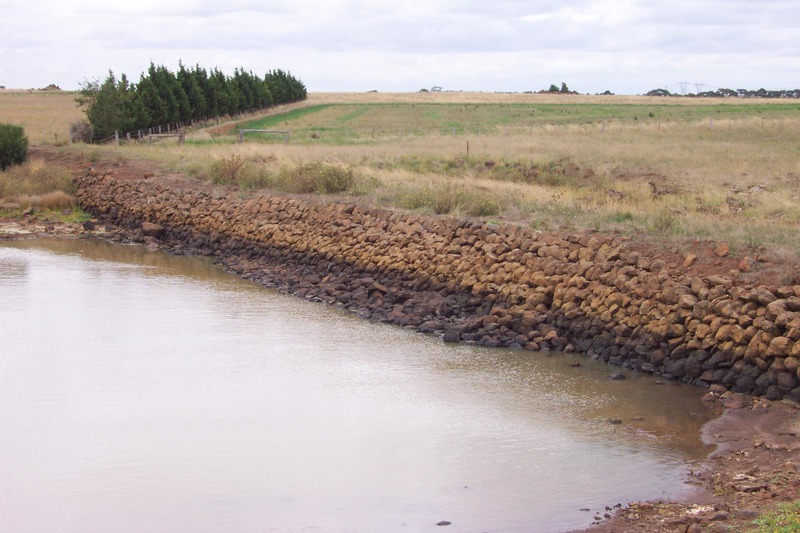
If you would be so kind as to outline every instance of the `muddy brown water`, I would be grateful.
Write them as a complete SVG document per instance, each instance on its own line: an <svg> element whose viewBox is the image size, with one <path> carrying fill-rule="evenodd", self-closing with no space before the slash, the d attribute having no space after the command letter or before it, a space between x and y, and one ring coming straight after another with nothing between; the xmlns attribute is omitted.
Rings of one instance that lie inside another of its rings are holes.
<svg viewBox="0 0 800 533"><path fill-rule="evenodd" d="M587 526L605 507L636 500L679 497L691 489L683 482L691 462L712 451L700 442L700 428L713 414L700 402L700 390L635 374L620 382L606 379L616 369L570 354L553 355L454 345L404 329L360 320L341 310L270 291L220 271L206 259L174 256L90 240L37 241L0 244L0 520L5 531L380 532L552 532Z"/></svg>

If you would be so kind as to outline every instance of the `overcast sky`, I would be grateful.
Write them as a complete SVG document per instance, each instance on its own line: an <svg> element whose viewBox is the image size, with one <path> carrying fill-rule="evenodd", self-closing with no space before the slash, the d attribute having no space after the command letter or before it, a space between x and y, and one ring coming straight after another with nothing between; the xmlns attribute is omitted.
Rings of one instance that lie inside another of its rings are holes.
<svg viewBox="0 0 800 533"><path fill-rule="evenodd" d="M608 90L620 94L639 94L658 87L681 92L681 82L689 82L685 90L728 88L794 89L800 87L800 1L684 0L657 1L631 0L177 0L0 0L0 84L10 88L39 88L54 83L64 89L76 89L86 79L105 78L109 69L137 81L151 61L176 71L179 61L208 68L217 67L228 75L238 66L260 75L278 67L300 78L311 91L413 91L438 85L447 90L518 92L543 89L562 82L584 94Z"/></svg>

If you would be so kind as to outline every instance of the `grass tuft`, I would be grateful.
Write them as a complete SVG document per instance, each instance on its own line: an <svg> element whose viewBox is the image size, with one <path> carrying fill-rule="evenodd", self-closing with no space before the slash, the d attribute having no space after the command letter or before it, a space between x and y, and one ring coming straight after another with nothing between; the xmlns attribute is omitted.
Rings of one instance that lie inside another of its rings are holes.
<svg viewBox="0 0 800 533"><path fill-rule="evenodd" d="M72 173L68 168L55 165L49 165L40 160L30 160L24 164L12 167L5 171L0 173L0 197L10 201L25 196L39 196L58 191L68 194L74 193L74 186L72 180Z"/></svg>
<svg viewBox="0 0 800 533"><path fill-rule="evenodd" d="M392 195L387 198L388 202L406 209L417 210L439 214L463 214L471 216L491 216L499 214L500 210L499 204L491 198L466 187L449 182L445 184L423 185L412 187L401 187Z"/></svg>
<svg viewBox="0 0 800 533"><path fill-rule="evenodd" d="M53 191L37 195L23 195L16 198L16 202L24 207L37 207L46 210L58 210L71 209L77 206L77 202L74 196L62 191Z"/></svg>
<svg viewBox="0 0 800 533"><path fill-rule="evenodd" d="M796 533L800 532L800 500L795 502L778 505L774 511L767 512L752 523L757 527L752 533Z"/></svg>
<svg viewBox="0 0 800 533"><path fill-rule="evenodd" d="M282 170L276 180L277 186L282 190L293 193L303 194L308 193L331 194L343 193L354 190L359 179L354 169L338 162L333 163L317 161L300 164L296 166Z"/></svg>

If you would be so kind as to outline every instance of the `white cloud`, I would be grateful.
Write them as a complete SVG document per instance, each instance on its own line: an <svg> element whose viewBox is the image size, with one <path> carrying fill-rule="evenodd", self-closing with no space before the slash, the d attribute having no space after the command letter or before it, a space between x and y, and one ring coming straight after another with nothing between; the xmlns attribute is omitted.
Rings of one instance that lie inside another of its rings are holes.
<svg viewBox="0 0 800 533"><path fill-rule="evenodd" d="M562 81L579 91L635 93L689 79L715 86L794 88L800 65L800 46L794 34L800 22L800 4L794 1L674 0L668 3L639 0L499 0L477 4L466 0L410 0L403 2L380 0L231 0L224 2L205 0L141 0L117 3L95 0L34 0L0 4L0 19L13 22L0 35L0 86L37 87L52 83L74 89L83 78L103 77L109 68L135 80L151 61L176 69L178 61L231 71L238 66L260 73L272 68L289 69L313 91L340 90L415 90L435 84L462 90L537 90Z"/></svg>

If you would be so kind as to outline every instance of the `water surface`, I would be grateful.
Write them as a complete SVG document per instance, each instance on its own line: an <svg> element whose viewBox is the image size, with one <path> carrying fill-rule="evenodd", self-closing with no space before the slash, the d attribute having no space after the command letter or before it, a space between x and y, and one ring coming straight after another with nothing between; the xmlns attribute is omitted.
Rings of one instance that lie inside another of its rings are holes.
<svg viewBox="0 0 800 533"><path fill-rule="evenodd" d="M281 295L219 271L204 259L173 256L94 241L20 241L0 246L0 520L4 531L123 532L300 532L476 532L561 531L588 525L607 504L683 495L687 461L705 455L698 428L711 416L701 403L699 390L674 384L655 386L651 378L633 375L626 381L608 381L609 367L578 357L450 345L400 328L363 321L331 307ZM445 529L435 526L441 519L453 522ZM607 422L622 417L622 426Z"/></svg>

